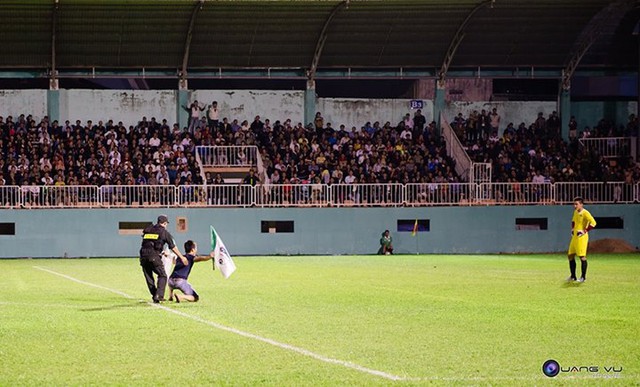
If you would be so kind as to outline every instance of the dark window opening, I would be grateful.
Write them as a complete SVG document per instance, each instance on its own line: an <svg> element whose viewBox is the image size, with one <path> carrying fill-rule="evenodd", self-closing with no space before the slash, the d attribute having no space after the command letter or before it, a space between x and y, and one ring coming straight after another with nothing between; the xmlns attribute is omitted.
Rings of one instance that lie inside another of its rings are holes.
<svg viewBox="0 0 640 387"><path fill-rule="evenodd" d="M525 230L529 231L534 230L536 231L541 230L548 230L548 218L516 218L515 222L516 226L516 230L520 231L521 230Z"/></svg>
<svg viewBox="0 0 640 387"><path fill-rule="evenodd" d="M148 221L144 222L134 222L128 221L130 222L119 222L119 234L124 235L141 235L143 230L148 226L153 223Z"/></svg>
<svg viewBox="0 0 640 387"><path fill-rule="evenodd" d="M294 233L294 221L266 221L262 220L261 223L261 233Z"/></svg>
<svg viewBox="0 0 640 387"><path fill-rule="evenodd" d="M624 229L624 219L621 217L594 217L597 224L596 227L598 229Z"/></svg>
<svg viewBox="0 0 640 387"><path fill-rule="evenodd" d="M397 232L413 232L415 228L417 232L430 232L430 219L418 219L416 222L416 219L397 219Z"/></svg>
<svg viewBox="0 0 640 387"><path fill-rule="evenodd" d="M15 235L15 223L0 223L0 235Z"/></svg>

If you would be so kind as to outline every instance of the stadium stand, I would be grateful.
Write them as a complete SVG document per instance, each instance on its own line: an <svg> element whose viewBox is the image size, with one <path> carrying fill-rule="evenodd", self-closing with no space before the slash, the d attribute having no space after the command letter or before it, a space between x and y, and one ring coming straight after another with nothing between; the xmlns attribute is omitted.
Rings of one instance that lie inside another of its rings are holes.
<svg viewBox="0 0 640 387"><path fill-rule="evenodd" d="M220 205L224 206L337 205L437 205L486 203L525 204L569 201L577 192L583 195L586 186L588 197L605 202L633 202L637 197L640 168L621 146L614 155L602 155L599 148L590 148L584 140L602 138L612 147L614 136L637 134L637 120L632 116L626 126L618 127L603 119L591 130L587 128L569 142L562 140L558 128L552 124L555 111L546 120L541 113L529 127L522 122L516 129L510 122L498 137L499 125L491 122L490 113L473 111L467 119L461 113L452 120L452 127L473 161L491 163L493 170L490 190L470 185L456 173L456 160L447 154L445 138L437 133L434 122L429 124L408 116L396 124L375 122L347 130L342 124L337 130L317 119L315 125L292 124L291 120L263 121L258 115L252 123L224 120L217 126L210 127L204 119L193 125L193 132L145 117L127 128L122 122L107 121L66 123L50 122L46 116L39 123L30 115L0 117L0 147L6 156L0 163L0 180L3 204L10 207L97 206L123 206ZM253 171L258 172L254 180L245 178ZM554 183L568 183L557 185L561 192L554 192Z"/></svg>

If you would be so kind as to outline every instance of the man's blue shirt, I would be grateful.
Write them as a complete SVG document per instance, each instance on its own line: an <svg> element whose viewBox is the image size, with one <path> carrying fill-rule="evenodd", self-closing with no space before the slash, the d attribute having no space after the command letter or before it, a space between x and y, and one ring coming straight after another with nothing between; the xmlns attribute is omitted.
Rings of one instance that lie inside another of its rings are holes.
<svg viewBox="0 0 640 387"><path fill-rule="evenodd" d="M186 254L185 257L188 261L188 266L185 266L180 259L176 259L176 264L170 278L179 278L188 279L191 270L195 259L195 255L191 254Z"/></svg>

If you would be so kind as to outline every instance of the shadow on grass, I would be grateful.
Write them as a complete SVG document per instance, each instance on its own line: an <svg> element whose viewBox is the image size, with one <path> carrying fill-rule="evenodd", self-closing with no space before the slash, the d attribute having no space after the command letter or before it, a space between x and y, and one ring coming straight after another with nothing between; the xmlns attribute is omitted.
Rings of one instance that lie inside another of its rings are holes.
<svg viewBox="0 0 640 387"><path fill-rule="evenodd" d="M147 307L149 306L148 302L140 300L136 300L125 304L120 304L104 306L100 307L88 308L83 308L79 311L86 312L93 312L100 311L115 310L125 308L130 308Z"/></svg>
<svg viewBox="0 0 640 387"><path fill-rule="evenodd" d="M571 281L564 281L561 286L563 288L577 288L583 285L584 284L583 282Z"/></svg>

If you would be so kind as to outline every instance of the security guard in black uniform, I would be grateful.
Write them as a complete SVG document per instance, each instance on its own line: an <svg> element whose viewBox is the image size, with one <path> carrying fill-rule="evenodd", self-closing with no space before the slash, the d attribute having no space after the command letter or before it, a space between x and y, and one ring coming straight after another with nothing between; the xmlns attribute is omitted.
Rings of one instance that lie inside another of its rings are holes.
<svg viewBox="0 0 640 387"><path fill-rule="evenodd" d="M161 256L165 243L181 260L185 265L189 264L187 260L175 245L173 238L166 228L169 222L166 215L160 215L157 219L157 224L148 226L144 229L142 237L143 239L140 251L140 264L142 268L148 288L152 296L154 304L164 301L164 294L167 281L167 274L165 271ZM153 273L157 274L157 287L154 280Z"/></svg>

